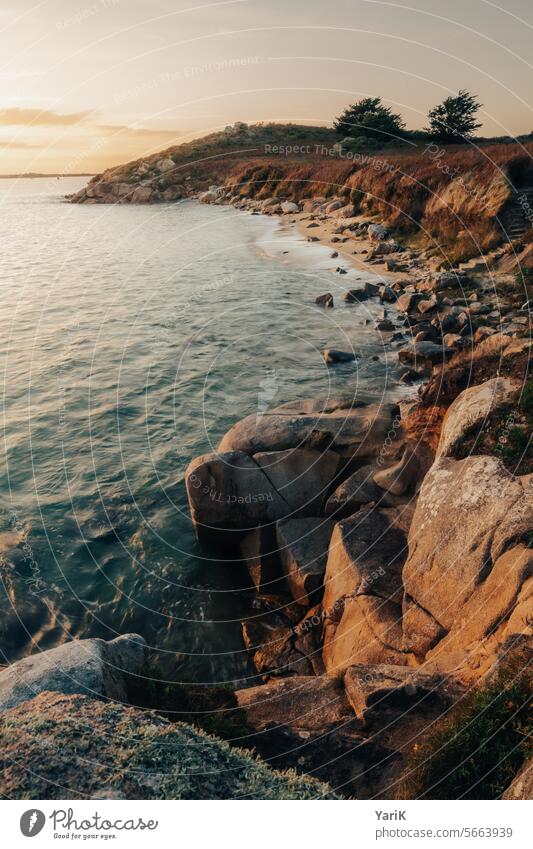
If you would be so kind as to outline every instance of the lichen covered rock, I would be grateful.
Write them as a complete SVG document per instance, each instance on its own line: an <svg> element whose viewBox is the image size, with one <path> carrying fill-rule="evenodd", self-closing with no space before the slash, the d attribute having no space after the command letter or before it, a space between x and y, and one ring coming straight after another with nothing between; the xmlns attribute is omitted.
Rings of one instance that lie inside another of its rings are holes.
<svg viewBox="0 0 533 849"><path fill-rule="evenodd" d="M36 696L45 690L65 693L81 693L96 698L104 698L127 702L127 690L124 675L139 673L146 659L148 649L145 640L137 634L126 634L107 642L101 639L72 640L53 649L33 654L9 666L0 673L0 710L11 708Z"/></svg>
<svg viewBox="0 0 533 849"><path fill-rule="evenodd" d="M472 456L460 461L443 458L434 464L423 482L409 535L409 555L403 570L403 581L406 593L447 631L461 619L472 596L487 579L499 557L514 543L526 538L533 529L533 488L520 478L509 473L498 459L488 456Z"/></svg>
<svg viewBox="0 0 533 849"><path fill-rule="evenodd" d="M12 799L247 799L320 799L334 797L327 785L306 777L299 777L293 772L277 772L249 753L183 723L171 723L161 717L134 708L100 702L81 695L64 695L47 692L6 712L0 718L0 768L3 794Z"/></svg>

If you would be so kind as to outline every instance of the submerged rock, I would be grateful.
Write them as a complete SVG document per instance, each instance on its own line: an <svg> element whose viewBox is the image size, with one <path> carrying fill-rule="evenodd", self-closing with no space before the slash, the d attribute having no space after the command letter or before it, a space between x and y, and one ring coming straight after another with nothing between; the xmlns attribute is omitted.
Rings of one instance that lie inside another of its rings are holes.
<svg viewBox="0 0 533 849"><path fill-rule="evenodd" d="M354 361L356 356L351 352L342 351L335 349L326 349L323 353L323 357L325 361L328 365L333 364Z"/></svg>
<svg viewBox="0 0 533 849"><path fill-rule="evenodd" d="M319 296L315 299L315 303L320 306L323 306L327 308L334 308L334 299L332 293L326 293Z"/></svg>
<svg viewBox="0 0 533 849"><path fill-rule="evenodd" d="M398 356L401 363L414 363L426 360L432 364L442 362L452 353L442 345L429 341L416 341L408 347L402 349L398 352Z"/></svg>
<svg viewBox="0 0 533 849"><path fill-rule="evenodd" d="M368 292L365 288L361 288L357 289L353 288L346 291L343 297L343 300L348 303L353 303L358 302L365 301L370 297Z"/></svg>

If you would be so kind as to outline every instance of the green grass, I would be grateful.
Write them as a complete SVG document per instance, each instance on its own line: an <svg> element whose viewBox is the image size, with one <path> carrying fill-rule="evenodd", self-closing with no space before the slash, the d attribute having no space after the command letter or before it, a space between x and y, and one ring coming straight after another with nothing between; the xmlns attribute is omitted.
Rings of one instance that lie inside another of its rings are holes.
<svg viewBox="0 0 533 849"><path fill-rule="evenodd" d="M507 431L503 431L495 446L495 454L501 458L505 465L516 471L517 474L528 473L522 470L533 458L533 448L530 433L525 428L517 426L511 428Z"/></svg>
<svg viewBox="0 0 533 849"><path fill-rule="evenodd" d="M533 380L529 379L522 389L518 410L521 421L518 425L508 425L509 418L500 417L500 425L495 432L496 440L493 452L516 474L525 474L529 472L533 464L533 442L531 436L533 425Z"/></svg>
<svg viewBox="0 0 533 849"><path fill-rule="evenodd" d="M532 751L531 687L526 675L507 671L492 685L465 697L427 744L419 750L408 765L411 770L409 796L427 799L498 799L512 781Z"/></svg>
<svg viewBox="0 0 533 849"><path fill-rule="evenodd" d="M220 685L188 684L166 681L163 671L155 665L148 665L140 675L126 675L128 699L133 706L157 712L172 722L184 722L229 741L241 747L253 747L253 729L247 724L245 712L238 707L234 692L230 686Z"/></svg>

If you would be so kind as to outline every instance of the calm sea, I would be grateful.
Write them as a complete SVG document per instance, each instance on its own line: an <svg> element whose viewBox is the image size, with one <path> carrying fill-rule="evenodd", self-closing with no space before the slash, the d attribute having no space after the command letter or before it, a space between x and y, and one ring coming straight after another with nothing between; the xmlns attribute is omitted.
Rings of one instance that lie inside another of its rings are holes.
<svg viewBox="0 0 533 849"><path fill-rule="evenodd" d="M213 449L230 424L251 412L298 398L349 393L366 401L398 393L393 353L388 359L372 326L379 305L372 303L321 310L314 305L315 296L328 290L339 296L361 274L338 275L325 247L308 243L274 220L192 202L152 206L81 206L64 203L64 195L83 186L81 179L0 180L0 296L3 432L0 546L1 563L0 662L8 662L75 637L100 636L106 638L134 630L145 637L165 669L184 680L233 681L245 674L246 661L239 624L250 608L241 567L216 562L196 546L188 516L183 476L190 458ZM320 354L324 347L356 348L358 362L327 369Z"/></svg>

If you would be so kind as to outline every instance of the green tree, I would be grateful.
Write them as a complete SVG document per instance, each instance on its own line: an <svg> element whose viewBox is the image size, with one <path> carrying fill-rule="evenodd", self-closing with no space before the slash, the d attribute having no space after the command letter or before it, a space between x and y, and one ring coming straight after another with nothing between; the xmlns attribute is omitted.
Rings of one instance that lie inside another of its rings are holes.
<svg viewBox="0 0 533 849"><path fill-rule="evenodd" d="M477 97L466 90L460 90L456 97L450 96L428 112L429 125L427 131L438 140L445 143L457 143L472 136L474 132L483 125L476 122L475 117L482 104L478 101Z"/></svg>
<svg viewBox="0 0 533 849"><path fill-rule="evenodd" d="M384 106L380 97L366 97L349 106L334 122L334 129L343 136L377 139L383 143L397 138L402 135L405 125L400 115L392 112L391 108Z"/></svg>

